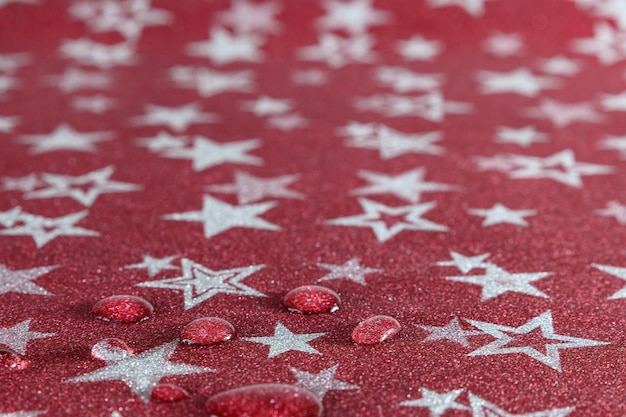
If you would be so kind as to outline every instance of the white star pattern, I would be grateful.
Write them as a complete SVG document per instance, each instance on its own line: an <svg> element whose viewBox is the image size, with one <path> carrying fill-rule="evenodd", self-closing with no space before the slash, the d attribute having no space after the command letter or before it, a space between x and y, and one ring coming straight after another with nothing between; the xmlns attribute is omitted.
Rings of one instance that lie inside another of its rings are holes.
<svg viewBox="0 0 626 417"><path fill-rule="evenodd" d="M540 69L545 73L553 75L572 76L577 74L580 70L580 65L577 60L573 60L561 55L555 56L549 59L545 59L541 60Z"/></svg>
<svg viewBox="0 0 626 417"><path fill-rule="evenodd" d="M618 151L621 159L626 159L626 136L611 136L604 139L598 143L598 148L603 149L614 150Z"/></svg>
<svg viewBox="0 0 626 417"><path fill-rule="evenodd" d="M39 411L25 411L6 413L0 413L0 417L36 417L47 412L46 410L43 410ZM16 1L24 2L31 1L33 0L18 0ZM2 1L6 1L4 0L0 0L0 7L4 6L3 5ZM10 2L15 0L9 0Z"/></svg>
<svg viewBox="0 0 626 417"><path fill-rule="evenodd" d="M165 150L173 148L184 148L187 144L187 138L179 136L174 136L164 131L160 131L156 136L147 138L142 138L138 139L135 143L139 146L147 147L150 151L154 153L158 153Z"/></svg>
<svg viewBox="0 0 626 417"><path fill-rule="evenodd" d="M602 216L615 218L620 225L626 225L626 206L616 201L609 201L606 208L595 211L595 214Z"/></svg>
<svg viewBox="0 0 626 417"><path fill-rule="evenodd" d="M594 267L608 274L626 281L626 268L608 265L597 264L593 264L593 268ZM626 298L626 286L609 297L608 298L609 300L620 299Z"/></svg>
<svg viewBox="0 0 626 417"><path fill-rule="evenodd" d="M12 132L14 127L18 125L21 119L20 117L12 116L0 116L0 132L5 133L10 133Z"/></svg>
<svg viewBox="0 0 626 417"><path fill-rule="evenodd" d="M403 96L388 94L381 94L368 97L363 97L355 99L355 107L359 110L376 112L388 117L406 117L404 116L419 117L434 122L442 122L446 114L467 114L472 112L473 107L470 103L446 101L440 91L432 91L427 94L415 97Z"/></svg>
<svg viewBox="0 0 626 417"><path fill-rule="evenodd" d="M404 206L392 207L364 198L360 198L359 202L364 212L363 214L327 220L327 224L336 226L359 227L367 227L371 228L379 242L385 242L403 231L417 231L444 232L448 230L446 226L433 222L422 217L422 215L434 208L436 203L431 202ZM392 222L391 226L388 225L385 217L390 217Z"/></svg>
<svg viewBox="0 0 626 417"><path fill-rule="evenodd" d="M459 344L465 347L469 347L471 343L466 339L470 336L482 335L483 332L476 330L466 330L462 328L458 318L454 317L449 323L444 326L434 326L417 324L417 326L430 333L422 342L426 342L444 340Z"/></svg>
<svg viewBox="0 0 626 417"><path fill-rule="evenodd" d="M254 73L248 70L240 71L220 72L205 68L181 67L175 67L170 70L170 75L174 82L180 86L186 88L196 89L202 97L209 97L227 92L249 92L253 90L253 81Z"/></svg>
<svg viewBox="0 0 626 417"><path fill-rule="evenodd" d="M262 337L242 337L243 340L266 345L270 347L268 357L271 358L287 352L294 351L321 355L322 354L307 343L325 335L325 333L320 333L298 334L292 332L280 322L275 327L274 336Z"/></svg>
<svg viewBox="0 0 626 417"><path fill-rule="evenodd" d="M528 117L541 118L547 118L556 126L560 128L568 126L575 122L599 123L604 120L601 114L596 111L590 103L564 103L549 99L542 99L537 107L526 109L525 113Z"/></svg>
<svg viewBox="0 0 626 417"><path fill-rule="evenodd" d="M401 406L428 408L431 417L440 417L449 410L468 410L468 407L456 402L457 397L464 391L461 389L452 391L441 394L424 388L420 388L421 399L405 401L400 403Z"/></svg>
<svg viewBox="0 0 626 417"><path fill-rule="evenodd" d="M444 49L443 42L436 40L429 40L420 35L416 35L404 41L397 41L396 48L399 54L403 56L405 60L412 61L416 60L431 61L436 57L443 52Z"/></svg>
<svg viewBox="0 0 626 417"><path fill-rule="evenodd" d="M48 134L40 134L22 135L19 139L20 143L31 145L30 154L38 154L62 150L68 150L80 152L95 152L97 142L112 140L112 133L104 131L99 132L79 133L67 124L61 124L52 132Z"/></svg>
<svg viewBox="0 0 626 417"><path fill-rule="evenodd" d="M391 18L389 13L374 9L372 6L372 0L323 0L322 5L326 10L326 15L318 19L316 23L318 27L323 31L338 29L344 30L353 35L367 32L369 26L374 25L381 25L390 22Z"/></svg>
<svg viewBox="0 0 626 417"><path fill-rule="evenodd" d="M19 191L26 192L31 191L35 189L41 185L41 181L37 175L33 173L22 177L1 177L2 185L1 190L10 191L14 190Z"/></svg>
<svg viewBox="0 0 626 417"><path fill-rule="evenodd" d="M548 135L537 131L534 126L527 126L520 128L513 128L502 126L500 126L496 134L496 142L501 143L512 143L523 147L527 147L534 143L541 143L545 142Z"/></svg>
<svg viewBox="0 0 626 417"><path fill-rule="evenodd" d="M282 198L301 199L304 197L301 193L286 188L292 183L298 180L298 175L288 175L270 178L260 178L237 170L235 173L235 183L231 184L213 185L207 187L208 191L224 193L233 193L237 195L239 204L246 204L256 202L268 197Z"/></svg>
<svg viewBox="0 0 626 417"><path fill-rule="evenodd" d="M206 195L203 200L203 210L169 214L162 217L166 220L193 222L198 222L203 224L205 238L210 238L228 230L232 228L248 228L275 231L281 231L280 227L263 219L258 216L276 206L276 202L271 202L247 205L234 206L210 196Z"/></svg>
<svg viewBox="0 0 626 417"><path fill-rule="evenodd" d="M264 95L255 100L243 102L241 107L243 110L252 112L257 116L266 116L284 113L292 110L292 100L288 99L277 99Z"/></svg>
<svg viewBox="0 0 626 417"><path fill-rule="evenodd" d="M389 87L396 92L401 93L405 93L413 91L425 91L439 89L443 82L444 78L442 74L422 74L400 67L396 67L384 66L377 69L375 73L376 78L381 84Z"/></svg>
<svg viewBox="0 0 626 417"><path fill-rule="evenodd" d="M485 227L501 224L511 224L526 227L528 223L525 218L537 214L536 210L517 210L511 209L500 203L495 203L490 209L482 209L472 208L468 209L468 213L472 215L484 217L484 221L482 222L482 226Z"/></svg>
<svg viewBox="0 0 626 417"><path fill-rule="evenodd" d="M130 269L147 269L149 277L153 277L158 274L162 271L167 270L176 270L180 268L170 263L175 259L179 257L175 255L161 258L153 257L149 255L143 255L143 259L141 263L132 264L124 267Z"/></svg>
<svg viewBox="0 0 626 417"><path fill-rule="evenodd" d="M55 76L49 76L45 78L46 85L55 86L65 93L70 93L81 90L107 90L111 85L113 80L109 74L102 72L86 71L76 68L67 68L61 75Z"/></svg>
<svg viewBox="0 0 626 417"><path fill-rule="evenodd" d="M308 46L299 49L297 55L301 60L318 61L322 61L332 68L338 68L354 62L361 63L368 63L374 61L375 55L371 50L374 45L374 38L367 34L360 34L349 38L345 38L329 33L325 33L319 36L317 45Z"/></svg>
<svg viewBox="0 0 626 417"><path fill-rule="evenodd" d="M262 165L262 159L258 157L247 154L247 152L259 147L261 142L257 139L220 143L201 136L195 136L192 147L180 147L170 148L164 151L162 155L167 158L182 159L188 159L192 161L192 169L197 172L226 163L232 163L252 165Z"/></svg>
<svg viewBox="0 0 626 417"><path fill-rule="evenodd" d="M484 11L484 2L489 0L427 0L427 2L431 7L435 8L451 6L458 6L464 9L466 12L474 17L479 17L483 15Z"/></svg>
<svg viewBox="0 0 626 417"><path fill-rule="evenodd" d="M322 263L318 263L317 266L326 269L330 272L317 280L319 281L325 281L344 278L362 285L366 285L366 275L369 274L381 272L383 270L362 266L358 258L352 258L343 264L339 265Z"/></svg>
<svg viewBox="0 0 626 417"><path fill-rule="evenodd" d="M41 295L51 295L48 291L33 282L37 278L48 273L49 272L58 268L60 266L47 266L34 268L23 270L12 270L1 264L0 265L0 295L11 292L24 294Z"/></svg>
<svg viewBox="0 0 626 417"><path fill-rule="evenodd" d="M200 42L194 42L187 45L186 50L187 54L191 56L207 58L214 64L219 66L238 61L260 62L264 56L258 48L265 42L262 38L253 34L231 34L227 31L221 28L212 28L208 41Z"/></svg>
<svg viewBox="0 0 626 417"><path fill-rule="evenodd" d="M438 262L437 265L442 266L450 266L458 268L461 272L465 274L477 268L484 268L491 264L484 261L491 255L488 253L486 253L474 256L466 256L456 252L450 250L450 254L452 258L451 260Z"/></svg>
<svg viewBox="0 0 626 417"><path fill-rule="evenodd" d="M347 383L336 379L335 378L339 365L335 365L316 374L307 372L291 367L290 370L297 379L296 385L299 385L307 389L316 394L321 401L329 390L350 390L359 389L360 387L356 385Z"/></svg>
<svg viewBox="0 0 626 417"><path fill-rule="evenodd" d="M520 35L512 33L505 33L497 32L486 39L483 44L483 50L500 58L504 58L521 54L524 48L524 42Z"/></svg>
<svg viewBox="0 0 626 417"><path fill-rule="evenodd" d="M60 47L61 53L66 57L74 60L81 64L96 66L103 69L109 69L121 65L131 65L135 64L137 59L133 43L125 42L112 45L99 43L85 38L73 40L66 40Z"/></svg>
<svg viewBox="0 0 626 417"><path fill-rule="evenodd" d="M534 412L521 414L511 414L491 403L469 392L470 407L472 412L472 417L565 417L571 413L575 408L571 407L548 410Z"/></svg>
<svg viewBox="0 0 626 417"><path fill-rule="evenodd" d="M553 78L535 75L526 68L521 68L513 71L501 73L486 71L479 71L477 75L477 79L481 84L481 89L484 94L505 93L511 93L534 97L544 89L553 89L559 86L559 81Z"/></svg>
<svg viewBox="0 0 626 417"><path fill-rule="evenodd" d="M553 369L561 372L560 349L567 349L599 346L609 344L605 342L554 334L552 314L550 310L546 312L517 327L513 327L472 320L467 321L487 334L493 336L496 340L487 345L470 352L468 356L481 356L507 354L524 354L531 358L536 360ZM531 346L505 347L515 340L515 336L509 336L508 332L517 335L525 335L536 329L540 329L542 337L548 341L544 346L546 353L542 353Z"/></svg>
<svg viewBox="0 0 626 417"><path fill-rule="evenodd" d="M218 120L218 116L212 113L206 113L202 111L198 103L193 103L178 107L168 107L153 105L146 106L146 114L142 116L138 116L130 119L132 125L140 126L145 125L151 126L156 125L166 125L175 132L181 132L187 129L191 124L202 124L213 123Z"/></svg>
<svg viewBox="0 0 626 417"><path fill-rule="evenodd" d="M184 294L184 306L185 310L190 309L219 294L229 294L261 297L265 297L266 295L242 283L241 281L262 269L265 265L256 265L225 270L214 271L198 263L196 263L186 258L181 258L182 276L155 281L144 282L136 285L143 287L176 290L182 290Z"/></svg>
<svg viewBox="0 0 626 417"><path fill-rule="evenodd" d="M117 101L102 95L95 95L93 96L76 97L72 100L71 105L76 111L80 111L93 113L98 114L104 113L113 108L114 108Z"/></svg>
<svg viewBox="0 0 626 417"><path fill-rule="evenodd" d="M626 111L626 91L620 92L622 93L612 95L608 94L603 95L601 101L601 105L605 111Z"/></svg>
<svg viewBox="0 0 626 417"><path fill-rule="evenodd" d="M623 60L626 58L626 32L615 28L606 22L598 23L594 26L594 37L590 38L579 39L572 42L571 49L575 52L591 55L595 55L602 65L611 65Z"/></svg>
<svg viewBox="0 0 626 417"><path fill-rule="evenodd" d="M32 340L56 336L52 333L43 333L29 330L32 319L28 319L11 327L4 328L0 328L0 345L4 345L7 346L14 351L25 356L28 343Z"/></svg>
<svg viewBox="0 0 626 417"><path fill-rule="evenodd" d="M268 32L275 33L279 31L281 24L276 20L276 16L280 11L280 7L277 2L271 1L262 3L258 3L246 0L233 0L231 3L231 8L218 14L218 18L222 24L234 28L235 32L240 33L253 33L257 32L262 33Z"/></svg>

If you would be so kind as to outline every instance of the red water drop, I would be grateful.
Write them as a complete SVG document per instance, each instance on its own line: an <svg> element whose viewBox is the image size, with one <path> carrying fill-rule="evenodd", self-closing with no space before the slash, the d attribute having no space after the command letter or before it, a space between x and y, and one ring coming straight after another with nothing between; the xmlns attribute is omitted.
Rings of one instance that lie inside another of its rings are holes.
<svg viewBox="0 0 626 417"><path fill-rule="evenodd" d="M97 302L92 309L92 313L100 319L107 321L111 321L119 323L130 323L137 322L148 319L153 314L153 306L146 300L139 297L128 295L115 295L103 299Z"/></svg>
<svg viewBox="0 0 626 417"><path fill-rule="evenodd" d="M184 328L181 334L181 340L185 343L203 345L210 345L224 342L233 338L235 334L235 330L232 324L225 320L217 317L203 317L192 321Z"/></svg>
<svg viewBox="0 0 626 417"><path fill-rule="evenodd" d="M382 342L398 333L401 329L400 323L392 317L379 315L381 316L373 316L366 319L359 323L351 333L351 340L357 344L366 345L374 345Z"/></svg>
<svg viewBox="0 0 626 417"><path fill-rule="evenodd" d="M19 354L9 349L0 349L0 367L11 370L22 370L26 368L30 365L30 362Z"/></svg>
<svg viewBox="0 0 626 417"><path fill-rule="evenodd" d="M309 314L332 313L338 310L341 303L339 295L331 289L322 286L312 285L306 285L294 289L288 292L284 297L282 301L283 305L290 311L300 313Z"/></svg>
<svg viewBox="0 0 626 417"><path fill-rule="evenodd" d="M114 361L123 359L133 354L134 352L124 341L116 338L108 338L100 341L93 346L91 350L91 354L94 358L106 361Z"/></svg>
<svg viewBox="0 0 626 417"><path fill-rule="evenodd" d="M157 384L152 391L151 396L152 399L163 402L175 402L180 401L189 397L190 395L187 391L173 384Z"/></svg>
<svg viewBox="0 0 626 417"><path fill-rule="evenodd" d="M206 406L209 415L213 417L317 417L321 416L323 408L317 396L306 389L291 385L279 384L262 384L248 386L224 392L214 396L207 401Z"/></svg>

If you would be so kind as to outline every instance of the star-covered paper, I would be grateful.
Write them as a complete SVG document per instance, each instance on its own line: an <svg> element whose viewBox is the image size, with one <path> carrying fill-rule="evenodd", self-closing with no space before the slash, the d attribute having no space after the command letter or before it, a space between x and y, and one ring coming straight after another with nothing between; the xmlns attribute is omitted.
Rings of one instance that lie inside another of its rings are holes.
<svg viewBox="0 0 626 417"><path fill-rule="evenodd" d="M303 389L323 405L322 417L624 417L626 406L623 347L626 329L626 1L615 0L0 0L0 416L208 417L207 401L215 395L256 384L285 384ZM98 301L114 295L138 296L153 306L150 316L131 324L100 320L91 310ZM227 342L211 345L191 344L187 324L204 316L227 320L235 329ZM287 292L308 285L325 286L340 298L332 313L299 314L321 299L303 296L297 309L282 304ZM401 327L367 327L372 316L391 316ZM356 343L379 334L385 340L373 346ZM263 408L254 416L274 415Z"/></svg>

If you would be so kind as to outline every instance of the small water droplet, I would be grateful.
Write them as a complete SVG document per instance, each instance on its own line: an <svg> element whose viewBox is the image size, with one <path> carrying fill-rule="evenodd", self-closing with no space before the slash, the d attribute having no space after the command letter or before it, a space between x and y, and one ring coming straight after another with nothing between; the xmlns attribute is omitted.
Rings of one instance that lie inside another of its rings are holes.
<svg viewBox="0 0 626 417"><path fill-rule="evenodd" d="M288 292L284 297L282 301L283 305L290 311L298 313L310 314L333 313L338 310L341 303L339 295L331 289L322 286L312 285L305 285L294 289Z"/></svg>
<svg viewBox="0 0 626 417"><path fill-rule="evenodd" d="M137 322L148 319L153 314L153 306L146 300L139 297L128 295L115 295L103 299L97 302L92 309L92 313L100 319L107 321L111 321L121 323L128 323Z"/></svg>
<svg viewBox="0 0 626 417"><path fill-rule="evenodd" d="M206 402L206 408L212 417L320 417L324 408L316 395L305 389L293 385L279 384L262 384L247 386L223 392L212 397Z"/></svg>
<svg viewBox="0 0 626 417"><path fill-rule="evenodd" d="M162 402L175 402L180 401L189 397L190 395L187 391L177 385L164 383L165 384L157 384L152 391L151 398Z"/></svg>
<svg viewBox="0 0 626 417"><path fill-rule="evenodd" d="M93 346L91 350L91 354L94 358L106 361L116 361L121 360L133 354L133 350L122 340L114 338L108 338L100 341Z"/></svg>
<svg viewBox="0 0 626 417"><path fill-rule="evenodd" d="M30 361L29 361L19 354L12 350L8 349L4 349L0 348L0 367L11 370L22 370L26 368L30 365Z"/></svg>
<svg viewBox="0 0 626 417"><path fill-rule="evenodd" d="M351 340L357 344L366 345L374 345L382 342L398 333L401 329L400 323L392 317L380 315L381 316L373 316L364 320L357 325L351 334Z"/></svg>
<svg viewBox="0 0 626 417"><path fill-rule="evenodd" d="M217 317L203 317L192 321L184 328L181 334L181 338L182 342L190 344L209 345L225 342L233 338L235 334L235 329L232 324L225 320Z"/></svg>

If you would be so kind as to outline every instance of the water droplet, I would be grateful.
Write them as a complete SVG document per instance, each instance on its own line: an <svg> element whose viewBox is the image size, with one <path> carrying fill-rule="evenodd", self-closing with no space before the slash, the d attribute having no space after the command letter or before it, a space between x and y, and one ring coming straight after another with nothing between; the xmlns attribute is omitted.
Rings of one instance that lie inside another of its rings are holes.
<svg viewBox="0 0 626 417"><path fill-rule="evenodd" d="M19 354L9 349L4 349L0 348L0 367L11 370L22 370L26 368L30 365L30 361L29 361Z"/></svg>
<svg viewBox="0 0 626 417"><path fill-rule="evenodd" d="M92 313L100 319L107 321L111 321L121 323L130 323L145 320L151 316L153 312L153 306L146 300L139 297L128 295L116 295L102 299L95 304L92 309Z"/></svg>
<svg viewBox="0 0 626 417"><path fill-rule="evenodd" d="M190 395L187 391L176 385L164 383L165 384L157 384L152 391L151 398L162 402L175 402L180 401L189 397Z"/></svg>
<svg viewBox="0 0 626 417"><path fill-rule="evenodd" d="M400 323L392 317L380 315L381 316L373 316L364 320L357 325L351 334L351 340L357 344L366 345L374 345L382 342L398 333L401 329Z"/></svg>
<svg viewBox="0 0 626 417"><path fill-rule="evenodd" d="M181 334L181 340L185 343L203 345L211 345L227 341L233 338L235 334L235 330L232 324L225 320L217 317L204 317L192 321L184 328Z"/></svg>
<svg viewBox="0 0 626 417"><path fill-rule="evenodd" d="M133 350L122 340L114 338L108 338L100 341L93 346L91 350L91 354L94 358L106 361L116 361L121 360L133 354Z"/></svg>
<svg viewBox="0 0 626 417"><path fill-rule="evenodd" d="M338 294L332 290L323 286L311 285L306 285L294 289L288 292L284 297L282 303L289 311L308 314L333 313L339 309L341 302Z"/></svg>
<svg viewBox="0 0 626 417"><path fill-rule="evenodd" d="M218 394L209 399L206 404L209 415L216 417L317 417L321 416L323 408L317 396L306 389L291 385L279 384L261 384L243 387Z"/></svg>

